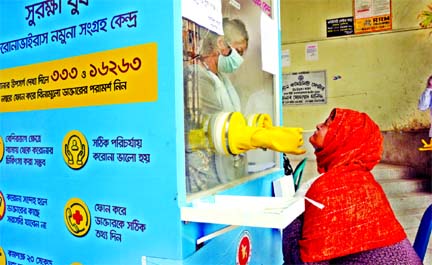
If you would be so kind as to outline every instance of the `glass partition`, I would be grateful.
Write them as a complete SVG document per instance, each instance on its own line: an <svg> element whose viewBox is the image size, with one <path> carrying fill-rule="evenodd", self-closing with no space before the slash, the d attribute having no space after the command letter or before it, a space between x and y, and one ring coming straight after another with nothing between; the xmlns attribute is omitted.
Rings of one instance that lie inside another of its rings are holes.
<svg viewBox="0 0 432 265"><path fill-rule="evenodd" d="M268 8L263 9L263 4L259 5L253 1L241 1L222 1L223 35L214 32L190 20L183 18L184 100L186 174L186 185L188 195L216 188L231 186L240 183L250 175L255 173L262 174L276 165L276 156L275 152L258 148L252 148L240 151L232 145L228 132L236 124L242 124L242 119L247 126L260 126L255 123L264 113L274 124L275 108L275 93L274 76L262 69L261 15L272 16ZM241 138L244 131L240 125L236 130L236 135Z"/></svg>

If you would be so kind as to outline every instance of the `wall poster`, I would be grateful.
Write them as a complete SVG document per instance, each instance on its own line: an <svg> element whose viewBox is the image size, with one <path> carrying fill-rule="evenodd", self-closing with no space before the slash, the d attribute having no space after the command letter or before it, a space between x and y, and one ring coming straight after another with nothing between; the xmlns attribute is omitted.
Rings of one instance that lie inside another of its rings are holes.
<svg viewBox="0 0 432 265"><path fill-rule="evenodd" d="M391 30L392 28L392 19L391 4L391 0L353 0L354 26L355 34L358 34Z"/></svg>
<svg viewBox="0 0 432 265"><path fill-rule="evenodd" d="M354 34L354 28L353 17L351 16L352 17L347 17L328 19L326 21L327 37L335 37Z"/></svg>
<svg viewBox="0 0 432 265"><path fill-rule="evenodd" d="M308 72L288 73L283 75L282 100L284 105L326 104L327 102L326 71L306 71Z"/></svg>

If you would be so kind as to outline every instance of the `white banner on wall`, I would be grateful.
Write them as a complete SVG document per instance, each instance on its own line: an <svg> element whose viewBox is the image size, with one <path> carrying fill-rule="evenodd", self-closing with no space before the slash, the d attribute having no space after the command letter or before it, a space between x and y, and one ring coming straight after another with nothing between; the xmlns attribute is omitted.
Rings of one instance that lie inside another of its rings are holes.
<svg viewBox="0 0 432 265"><path fill-rule="evenodd" d="M311 71L309 72L305 72L291 73L283 74L283 80L282 99L283 105L295 105L318 104L327 104L326 71Z"/></svg>

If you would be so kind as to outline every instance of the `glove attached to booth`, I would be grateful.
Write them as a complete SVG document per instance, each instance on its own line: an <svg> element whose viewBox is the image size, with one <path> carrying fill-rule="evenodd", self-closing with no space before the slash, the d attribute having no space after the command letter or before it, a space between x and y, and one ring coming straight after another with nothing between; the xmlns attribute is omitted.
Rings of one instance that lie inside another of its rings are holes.
<svg viewBox="0 0 432 265"><path fill-rule="evenodd" d="M224 125L218 127L221 127L223 131L218 133L225 139L215 142L222 142L226 147L226 152L230 154L235 155L251 150L260 148L265 150L269 149L275 151L284 153L297 155L304 154L306 151L300 147L304 144L302 135L303 129L279 126L273 126L269 114L255 114L250 116L247 123L243 115L239 112L231 112L226 118L225 120L221 121Z"/></svg>

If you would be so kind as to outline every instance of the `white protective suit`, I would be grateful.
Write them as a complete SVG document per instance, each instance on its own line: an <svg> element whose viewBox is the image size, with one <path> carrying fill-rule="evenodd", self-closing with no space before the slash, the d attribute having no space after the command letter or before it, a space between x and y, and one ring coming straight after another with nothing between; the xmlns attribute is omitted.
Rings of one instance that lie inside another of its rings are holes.
<svg viewBox="0 0 432 265"><path fill-rule="evenodd" d="M188 193L193 193L199 191L208 189L246 175L247 167L246 155L242 154L235 156L228 156L216 154L211 147L197 150L186 150L186 183ZM192 73L193 81L197 90L198 104L200 117L209 117L220 112L229 112L240 111L241 106L239 97L236 91L228 77L222 73L215 74L200 64L194 64L185 68L185 76ZM185 120L186 132L190 129L187 120Z"/></svg>

